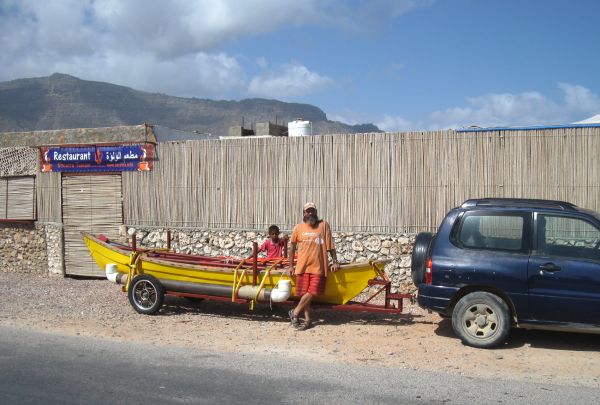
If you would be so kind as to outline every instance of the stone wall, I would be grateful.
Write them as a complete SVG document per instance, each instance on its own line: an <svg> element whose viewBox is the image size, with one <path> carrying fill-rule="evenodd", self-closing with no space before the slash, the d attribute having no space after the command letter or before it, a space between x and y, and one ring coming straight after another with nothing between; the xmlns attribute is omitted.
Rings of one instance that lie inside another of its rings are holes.
<svg viewBox="0 0 600 405"><path fill-rule="evenodd" d="M46 250L46 235L44 227L38 227L28 224L10 224L0 224L0 271L5 272L27 272L46 273L48 270L48 266Z"/></svg>
<svg viewBox="0 0 600 405"><path fill-rule="evenodd" d="M333 233L334 240L339 260L346 262L357 262L372 259L388 259L392 262L386 266L385 271L391 278L393 291L411 292L415 290L410 277L410 257L414 235L401 234L393 235L354 233ZM260 245L267 238L267 234L262 232L189 229L171 231L172 247L176 252L198 254L210 256L221 256L248 257L252 252L252 244L255 240ZM137 234L138 246L166 248L166 229L123 227L121 232L123 237Z"/></svg>
<svg viewBox="0 0 600 405"><path fill-rule="evenodd" d="M63 226L61 223L45 223L43 226L45 232L47 261L47 269L51 274L64 275L64 249Z"/></svg>

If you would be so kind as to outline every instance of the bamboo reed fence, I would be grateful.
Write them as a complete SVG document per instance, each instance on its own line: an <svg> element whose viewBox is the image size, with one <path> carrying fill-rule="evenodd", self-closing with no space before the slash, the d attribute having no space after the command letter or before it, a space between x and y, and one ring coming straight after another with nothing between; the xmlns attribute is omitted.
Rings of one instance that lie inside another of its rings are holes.
<svg viewBox="0 0 600 405"><path fill-rule="evenodd" d="M244 229L265 229L271 224L277 224L283 229L290 229L301 220L302 205L309 200L316 203L321 216L327 219L336 231L383 233L412 233L424 230L435 230L448 210L469 198L496 197L540 198L566 200L591 209L600 210L599 180L600 166L600 127L586 127L509 131L466 132L442 131L347 135L331 135L291 138L255 138L158 144L158 159L151 173L123 173L124 223L131 225L145 226Z"/></svg>
<svg viewBox="0 0 600 405"><path fill-rule="evenodd" d="M44 173L38 172L36 179L37 213L38 222L51 222L62 223L62 204L61 181L61 172L56 172Z"/></svg>
<svg viewBox="0 0 600 405"><path fill-rule="evenodd" d="M16 176L14 177L8 177L0 178L0 220L35 220L35 196L34 189L35 177L31 176Z"/></svg>

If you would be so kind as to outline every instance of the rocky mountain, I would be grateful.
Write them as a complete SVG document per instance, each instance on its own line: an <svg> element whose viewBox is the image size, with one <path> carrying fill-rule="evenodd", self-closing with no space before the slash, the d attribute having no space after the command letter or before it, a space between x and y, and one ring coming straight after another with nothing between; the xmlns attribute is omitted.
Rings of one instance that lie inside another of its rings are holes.
<svg viewBox="0 0 600 405"><path fill-rule="evenodd" d="M374 124L350 125L328 120L325 113L317 107L308 104L292 103L257 98L234 101L176 97L163 94L146 92L108 83L82 80L72 76L57 73L47 77L21 79L0 83L0 132L24 131L54 129L96 127L140 124L145 122L177 129L192 130L211 133L216 136L227 134L229 126L244 123L249 128L252 123L270 121L287 122L299 117L312 121L314 133L351 133L380 131Z"/></svg>

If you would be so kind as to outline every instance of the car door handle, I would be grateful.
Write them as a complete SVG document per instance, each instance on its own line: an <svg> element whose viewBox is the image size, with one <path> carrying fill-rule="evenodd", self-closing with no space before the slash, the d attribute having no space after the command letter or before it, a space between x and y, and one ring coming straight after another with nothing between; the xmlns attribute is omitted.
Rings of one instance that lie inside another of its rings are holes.
<svg viewBox="0 0 600 405"><path fill-rule="evenodd" d="M553 263L546 263L539 266L539 268L540 270L548 272L556 272L561 270L561 267L558 266Z"/></svg>

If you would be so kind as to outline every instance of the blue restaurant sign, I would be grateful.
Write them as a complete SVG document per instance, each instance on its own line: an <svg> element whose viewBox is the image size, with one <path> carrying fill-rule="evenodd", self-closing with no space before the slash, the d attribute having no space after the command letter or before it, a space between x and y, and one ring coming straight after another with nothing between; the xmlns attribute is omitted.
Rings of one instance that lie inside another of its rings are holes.
<svg viewBox="0 0 600 405"><path fill-rule="evenodd" d="M141 145L97 146L73 147L44 147L40 148L40 163L42 172L105 172L128 171L147 171L152 170L153 159L154 155L154 144L143 144Z"/></svg>

